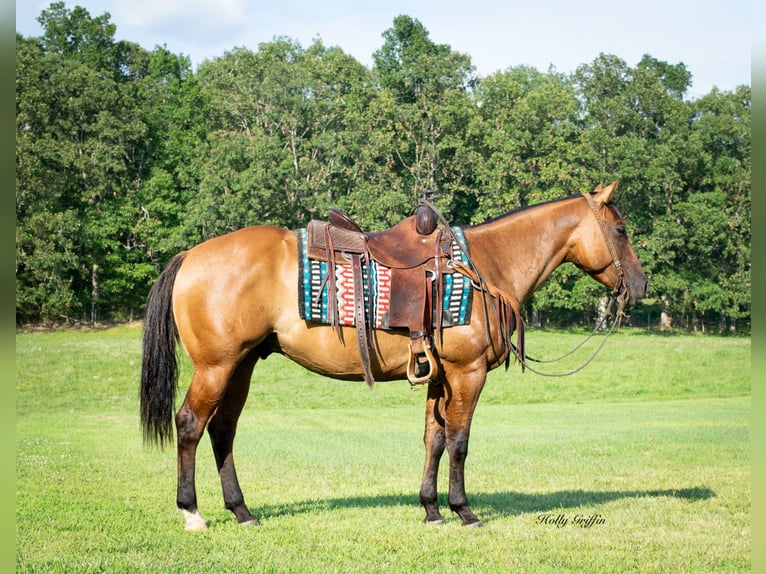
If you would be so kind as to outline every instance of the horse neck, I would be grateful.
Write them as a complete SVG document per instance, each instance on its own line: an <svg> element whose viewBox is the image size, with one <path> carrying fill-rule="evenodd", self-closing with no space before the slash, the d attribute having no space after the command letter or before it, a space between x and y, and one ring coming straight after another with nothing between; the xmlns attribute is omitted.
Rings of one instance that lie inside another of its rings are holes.
<svg viewBox="0 0 766 574"><path fill-rule="evenodd" d="M521 302L529 298L534 292L566 258L569 251L572 235L580 219L577 215L579 204L575 202L576 196L525 208L488 222L465 230L465 235L471 255L479 271L488 282Z"/></svg>

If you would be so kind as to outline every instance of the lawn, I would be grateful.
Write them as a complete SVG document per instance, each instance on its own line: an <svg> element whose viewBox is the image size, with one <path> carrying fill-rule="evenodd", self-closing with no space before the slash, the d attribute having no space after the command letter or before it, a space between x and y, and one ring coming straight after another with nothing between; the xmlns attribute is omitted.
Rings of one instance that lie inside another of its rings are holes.
<svg viewBox="0 0 766 574"><path fill-rule="evenodd" d="M198 453L197 483L200 509L211 525L207 533L186 533L175 507L175 451L143 448L138 419L137 381L140 364L140 326L16 335L16 572L511 572L750 572L751 533L750 415L750 339L654 335L626 329L611 338L594 363L574 377L550 378L520 372L518 366L492 372L474 420L465 480L470 501L486 527L466 530L441 500L447 523L441 527L423 526L417 495L423 461L423 390L411 390L406 382L377 383L370 392L363 383L334 381L313 375L282 358L272 357L258 365L235 445L239 476L248 504L262 525L242 528L224 507L209 442L205 438ZM570 348L583 337L579 334L529 330L527 348L531 355L549 356ZM439 490L446 491L446 455ZM188 383L189 365L183 364L182 387Z"/></svg>

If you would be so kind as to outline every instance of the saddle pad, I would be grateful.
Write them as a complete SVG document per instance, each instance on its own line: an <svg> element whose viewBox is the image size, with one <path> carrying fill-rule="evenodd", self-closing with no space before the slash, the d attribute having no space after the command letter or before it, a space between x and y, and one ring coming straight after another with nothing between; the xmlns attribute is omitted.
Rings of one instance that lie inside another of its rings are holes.
<svg viewBox="0 0 766 574"><path fill-rule="evenodd" d="M330 324L328 313L328 262L309 258L307 251L307 229L296 229L298 252L298 304L300 317L307 321L323 324ZM391 269L371 260L369 273L366 262L362 264L365 313L371 327L381 329L386 328L386 316L390 308L391 290L397 287L391 284ZM469 279L459 273L443 273L443 294L444 326L469 324L470 320L473 290ZM335 296L341 325L354 326L354 286L352 269L350 265L337 264L334 269L336 289ZM465 262L460 246L453 241L452 246L452 260ZM454 228L455 233L464 246L465 241L460 228Z"/></svg>

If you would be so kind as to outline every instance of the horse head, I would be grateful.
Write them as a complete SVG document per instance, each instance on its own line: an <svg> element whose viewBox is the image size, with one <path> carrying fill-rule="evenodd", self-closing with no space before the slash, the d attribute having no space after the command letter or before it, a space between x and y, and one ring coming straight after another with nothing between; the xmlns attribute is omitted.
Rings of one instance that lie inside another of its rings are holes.
<svg viewBox="0 0 766 574"><path fill-rule="evenodd" d="M617 185L616 181L605 187L599 185L593 191L583 194L588 206L585 210L592 213L583 216L567 258L579 268L612 290L622 303L635 303L646 294L648 280L628 238L625 220L610 200Z"/></svg>

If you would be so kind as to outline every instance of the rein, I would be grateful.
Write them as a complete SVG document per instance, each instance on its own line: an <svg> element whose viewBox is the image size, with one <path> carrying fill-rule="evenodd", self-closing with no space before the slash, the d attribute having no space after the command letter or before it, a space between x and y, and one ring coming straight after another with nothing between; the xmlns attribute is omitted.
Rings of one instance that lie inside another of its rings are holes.
<svg viewBox="0 0 766 574"><path fill-rule="evenodd" d="M573 375L582 370L591 363L602 349L615 327L619 326L624 315L620 309L618 313L601 342L588 359L578 367L568 371L558 372L549 372L541 371L530 366L529 361L541 364L551 364L559 361L573 354L593 337L597 331L611 314L611 309L615 300L615 296L611 296L607 309L604 316L590 334L570 351L554 359L546 360L542 360L536 359L527 355L523 356L514 346L510 347L513 353L522 365L524 367L537 375L549 377L560 377Z"/></svg>

